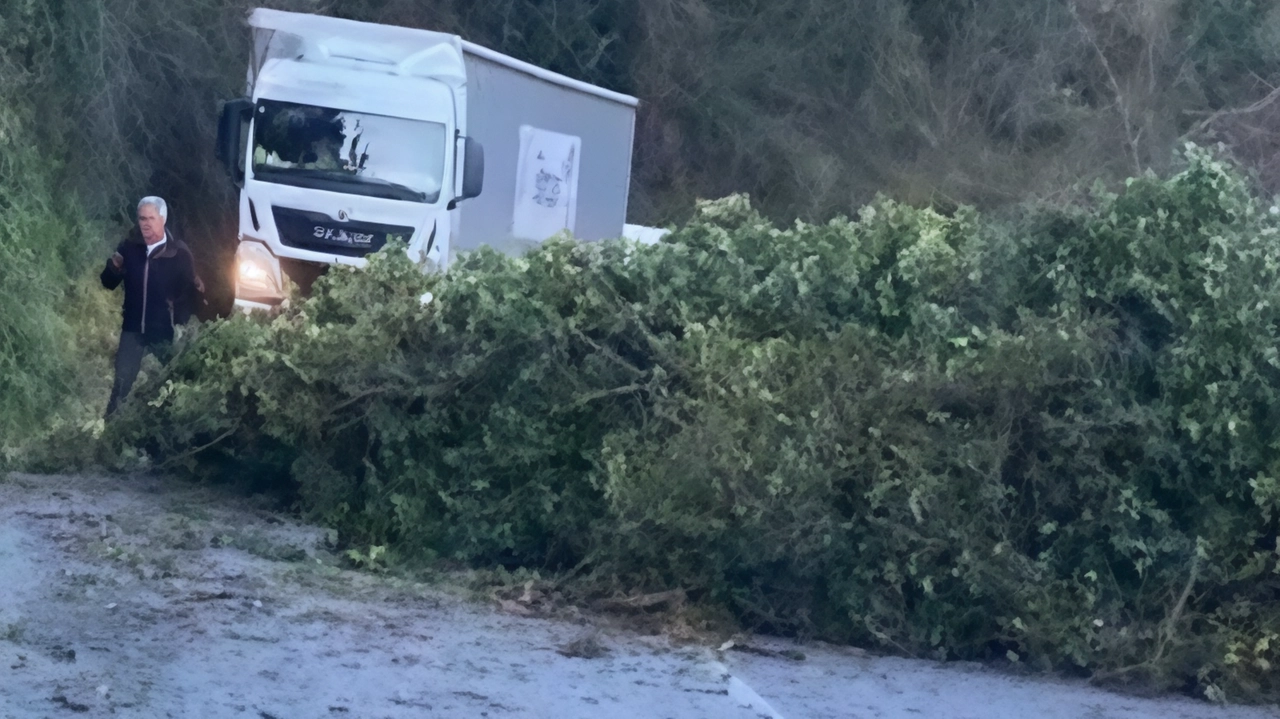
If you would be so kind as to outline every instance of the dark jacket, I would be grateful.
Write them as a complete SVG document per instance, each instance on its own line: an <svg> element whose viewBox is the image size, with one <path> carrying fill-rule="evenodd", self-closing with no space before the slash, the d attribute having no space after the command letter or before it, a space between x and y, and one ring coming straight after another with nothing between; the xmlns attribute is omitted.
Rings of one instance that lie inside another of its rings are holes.
<svg viewBox="0 0 1280 719"><path fill-rule="evenodd" d="M136 228L115 250L124 257L123 267L118 270L108 261L101 275L102 286L111 290L124 283L123 321L122 332L142 332L144 344L153 344L172 341L175 324L185 324L195 311L202 286L195 273L193 257L187 246L166 230L166 244L149 257L140 232Z"/></svg>

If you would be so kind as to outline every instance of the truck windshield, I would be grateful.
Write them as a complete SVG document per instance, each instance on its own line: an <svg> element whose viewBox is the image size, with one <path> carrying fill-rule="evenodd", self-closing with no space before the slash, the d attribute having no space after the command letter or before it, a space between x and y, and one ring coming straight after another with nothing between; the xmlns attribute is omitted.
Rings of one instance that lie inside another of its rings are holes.
<svg viewBox="0 0 1280 719"><path fill-rule="evenodd" d="M442 185L446 145L446 128L443 124L262 99L255 110L253 168L255 179L289 185L427 203L438 201Z"/></svg>

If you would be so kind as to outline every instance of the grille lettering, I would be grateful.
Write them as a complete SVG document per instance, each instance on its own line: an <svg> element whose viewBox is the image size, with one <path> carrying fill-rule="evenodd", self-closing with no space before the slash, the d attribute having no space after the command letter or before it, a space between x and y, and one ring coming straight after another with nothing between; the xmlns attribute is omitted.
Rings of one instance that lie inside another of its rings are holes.
<svg viewBox="0 0 1280 719"><path fill-rule="evenodd" d="M350 232L342 229L332 228L316 225L313 229L313 237L327 241L350 245L371 245L375 234Z"/></svg>

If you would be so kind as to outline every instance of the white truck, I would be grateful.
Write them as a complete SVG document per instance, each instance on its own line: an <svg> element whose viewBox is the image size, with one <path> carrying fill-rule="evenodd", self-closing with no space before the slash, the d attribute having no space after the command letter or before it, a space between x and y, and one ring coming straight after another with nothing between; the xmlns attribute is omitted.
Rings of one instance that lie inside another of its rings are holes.
<svg viewBox="0 0 1280 719"><path fill-rule="evenodd" d="M427 267L444 268L455 254L487 244L505 252L520 252L564 230L585 241L624 236L637 99L532 66L449 34L256 8L248 17L254 38L247 97L224 103L216 152L239 187L239 242L236 258L236 305L245 310L272 308L285 299L285 276L305 288L331 263L362 265L366 256L394 240L405 243L412 258Z"/></svg>

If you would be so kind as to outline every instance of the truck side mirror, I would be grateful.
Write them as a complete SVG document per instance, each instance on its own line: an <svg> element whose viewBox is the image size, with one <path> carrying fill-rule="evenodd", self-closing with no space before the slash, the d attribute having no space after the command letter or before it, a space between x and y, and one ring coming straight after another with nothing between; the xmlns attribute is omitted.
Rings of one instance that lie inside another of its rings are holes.
<svg viewBox="0 0 1280 719"><path fill-rule="evenodd" d="M464 162L461 194L458 199L463 200L478 197L482 194L484 179L484 149L480 142L470 137L466 137L464 147Z"/></svg>
<svg viewBox="0 0 1280 719"><path fill-rule="evenodd" d="M218 135L216 149L217 158L224 165L236 186L242 186L246 173L244 162L248 125L252 116L254 105L248 98L240 98L226 102L223 106L218 128Z"/></svg>

